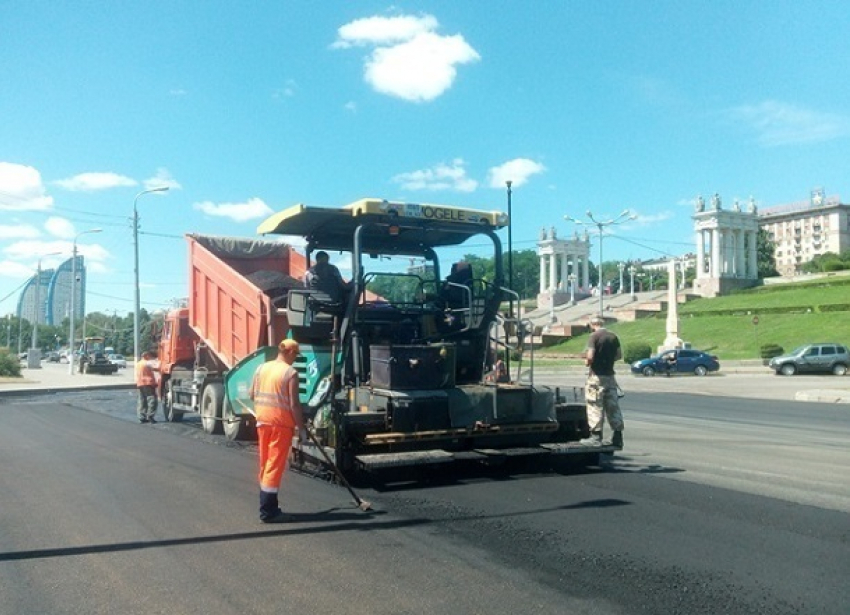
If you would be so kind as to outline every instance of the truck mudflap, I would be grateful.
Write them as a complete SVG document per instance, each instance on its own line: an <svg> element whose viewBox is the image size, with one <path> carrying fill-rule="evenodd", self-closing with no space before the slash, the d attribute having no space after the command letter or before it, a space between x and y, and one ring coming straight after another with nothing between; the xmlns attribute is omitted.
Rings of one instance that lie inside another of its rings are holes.
<svg viewBox="0 0 850 615"><path fill-rule="evenodd" d="M453 452L440 449L391 453L366 454L354 456L358 466L364 470L372 472L392 468L446 464L463 461L471 461L483 463L500 463L508 459L529 458L554 458L568 455L611 454L618 450L614 445L588 446L575 442L567 443L548 443L530 447L517 447L501 449L484 448Z"/></svg>

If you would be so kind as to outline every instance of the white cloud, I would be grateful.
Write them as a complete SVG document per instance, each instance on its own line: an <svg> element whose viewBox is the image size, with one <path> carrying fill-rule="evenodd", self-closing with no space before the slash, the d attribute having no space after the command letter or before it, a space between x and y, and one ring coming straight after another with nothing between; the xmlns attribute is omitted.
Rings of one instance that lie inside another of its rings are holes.
<svg viewBox="0 0 850 615"><path fill-rule="evenodd" d="M33 167L0 161L0 210L24 211L35 210L50 210L53 205L53 198L47 195L39 172Z"/></svg>
<svg viewBox="0 0 850 615"><path fill-rule="evenodd" d="M167 187L171 190L182 190L182 185L173 178L169 171L165 168L158 168L154 176L148 179L144 180L143 184L146 190L149 190L153 188Z"/></svg>
<svg viewBox="0 0 850 615"><path fill-rule="evenodd" d="M223 203L217 204L210 201L199 202L194 204L193 208L213 217L222 217L229 218L237 222L243 222L254 219L263 218L273 213L273 210L259 198L252 198L243 203Z"/></svg>
<svg viewBox="0 0 850 615"><path fill-rule="evenodd" d="M512 187L518 187L526 183L532 175L543 173L547 168L542 164L526 158L516 158L496 167L492 167L489 171L489 186L493 188L505 188L505 182L510 180L512 183Z"/></svg>
<svg viewBox="0 0 850 615"><path fill-rule="evenodd" d="M2 272L10 277L31 277L36 270L40 258L42 269L54 268L71 257L73 250L73 242L68 240L45 241L35 240L21 240L4 247L3 252L10 260L4 261ZM99 244L86 244L77 242L77 253L86 256L87 268L91 263L99 266L105 270L105 266L112 258L109 252Z"/></svg>
<svg viewBox="0 0 850 615"><path fill-rule="evenodd" d="M32 260L32 270L36 270L38 258L42 258L42 268L49 268L53 262L57 263L69 257L71 253L71 243L63 241L52 241L30 240L27 239L15 242L5 247L2 251L11 258L18 261L25 260Z"/></svg>
<svg viewBox="0 0 850 615"><path fill-rule="evenodd" d="M650 226L670 219L674 217L674 213L667 211L646 215L635 212L631 212L638 217L624 224L622 228L630 227L630 228Z"/></svg>
<svg viewBox="0 0 850 615"><path fill-rule="evenodd" d="M759 143L766 147L803 143L821 142L843 137L850 136L850 118L836 114L820 112L773 100L767 100L754 105L743 105L733 108L726 112L726 116L735 122L742 123L755 132Z"/></svg>
<svg viewBox="0 0 850 615"><path fill-rule="evenodd" d="M357 111L357 104L353 101L349 101L344 105L344 109L347 111L354 113Z"/></svg>
<svg viewBox="0 0 850 615"><path fill-rule="evenodd" d="M433 16L425 14L420 17L409 16L387 17L376 16L359 19L344 25L338 29L338 40L331 46L335 48L346 48L354 46L390 44L409 40L420 34L436 30L439 26L438 21Z"/></svg>
<svg viewBox="0 0 850 615"><path fill-rule="evenodd" d="M0 225L0 239L32 239L40 236L40 231L34 226L26 224L20 224L16 225Z"/></svg>
<svg viewBox="0 0 850 615"><path fill-rule="evenodd" d="M461 192L472 192L477 188L478 182L466 176L465 162L461 159L454 159L450 165L440 163L429 169L418 170L399 174L393 177L392 181L399 184L406 190L427 190L434 191L451 190Z"/></svg>
<svg viewBox="0 0 850 615"><path fill-rule="evenodd" d="M16 279L26 279L34 276L35 270L22 263L9 260L0 261L0 276Z"/></svg>
<svg viewBox="0 0 850 615"><path fill-rule="evenodd" d="M278 88L273 91L272 96L274 99L279 100L285 98L290 98L295 96L297 92L297 84L293 79L288 79L283 87Z"/></svg>
<svg viewBox="0 0 850 615"><path fill-rule="evenodd" d="M345 48L353 46L373 45L377 48L366 58L364 69L364 79L378 92L413 102L427 102L440 96L452 86L457 75L456 66L480 60L480 56L465 40L462 35L444 36L435 32L439 25L436 19L428 14L420 17L405 16L395 17L371 17L354 21L338 29L339 39L334 43L333 48Z"/></svg>
<svg viewBox="0 0 850 615"><path fill-rule="evenodd" d="M75 235L75 229L73 223L64 218L54 216L49 218L44 225L45 230L52 236L62 238L73 238Z"/></svg>
<svg viewBox="0 0 850 615"><path fill-rule="evenodd" d="M100 272L108 271L106 265L112 258L109 252L105 248L96 243L88 244L77 242L77 253L85 256L87 268ZM69 256L72 250L73 245L69 243Z"/></svg>
<svg viewBox="0 0 850 615"><path fill-rule="evenodd" d="M66 179L54 181L54 184L73 192L91 192L111 189L119 187L130 187L138 185L137 181L131 178L111 172L87 172Z"/></svg>

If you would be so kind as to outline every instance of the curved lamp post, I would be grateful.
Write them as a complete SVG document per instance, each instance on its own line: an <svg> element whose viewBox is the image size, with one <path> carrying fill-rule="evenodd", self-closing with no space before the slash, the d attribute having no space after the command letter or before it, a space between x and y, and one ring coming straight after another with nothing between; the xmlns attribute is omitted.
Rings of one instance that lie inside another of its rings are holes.
<svg viewBox="0 0 850 615"><path fill-rule="evenodd" d="M603 244L604 228L610 226L620 224L630 220L637 219L636 215L625 209L617 217L604 220L597 220L589 209L586 214L589 221L584 221L576 219L570 216L564 216L564 219L579 225L592 225L597 227L599 235L599 257L598 276L599 316L603 318L603 291L602 284Z"/></svg>
<svg viewBox="0 0 850 615"><path fill-rule="evenodd" d="M155 192L164 192L169 190L169 186L163 186L145 190L137 194L133 203L133 228L134 250L134 289L135 293L134 310L134 344L133 349L134 357L134 361L138 361L140 357L139 353L140 337L139 325L140 311L139 258L138 238L139 224L137 205L138 200L142 195Z"/></svg>
<svg viewBox="0 0 850 615"><path fill-rule="evenodd" d="M636 272L636 269L633 264L628 267L628 272L630 276L630 280L631 298L632 301L636 300L634 285L634 280Z"/></svg>
<svg viewBox="0 0 850 615"><path fill-rule="evenodd" d="M101 228L95 228L78 233L74 238L73 242L72 257L72 270L71 281L69 329L69 354L68 358L69 368L69 374L74 376L74 368L76 356L75 353L75 315L76 283L77 241L79 237L85 234L102 232Z"/></svg>

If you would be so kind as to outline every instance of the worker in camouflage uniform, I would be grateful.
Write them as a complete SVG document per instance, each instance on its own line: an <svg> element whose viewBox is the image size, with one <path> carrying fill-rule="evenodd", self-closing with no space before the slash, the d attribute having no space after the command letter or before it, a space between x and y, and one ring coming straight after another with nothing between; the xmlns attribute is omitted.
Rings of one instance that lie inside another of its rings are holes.
<svg viewBox="0 0 850 615"><path fill-rule="evenodd" d="M622 450L624 423L618 400L618 388L613 365L622 358L622 351L619 339L615 334L604 327L604 319L598 316L591 319L590 324L592 331L587 345L585 362L589 369L585 391L588 424L590 433L589 437L581 440L581 444L589 446L599 446L603 443L602 439L603 425L606 417L613 431L611 443Z"/></svg>

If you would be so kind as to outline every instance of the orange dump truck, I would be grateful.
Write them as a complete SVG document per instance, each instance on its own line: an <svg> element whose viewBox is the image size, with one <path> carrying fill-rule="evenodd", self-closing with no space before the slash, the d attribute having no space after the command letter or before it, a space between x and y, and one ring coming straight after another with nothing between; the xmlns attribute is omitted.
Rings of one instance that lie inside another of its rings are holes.
<svg viewBox="0 0 850 615"><path fill-rule="evenodd" d="M290 331L285 308L289 289L300 286L305 269L305 259L288 244L278 241L192 235L186 235L189 258L189 306L173 310L166 316L159 345L159 355L161 368L160 395L166 420L180 422L185 413L199 413L206 433L224 433L230 439L241 439L249 436L253 426L250 414L235 408L225 389L226 375L238 364L255 355L260 362L272 353L275 346Z"/></svg>

